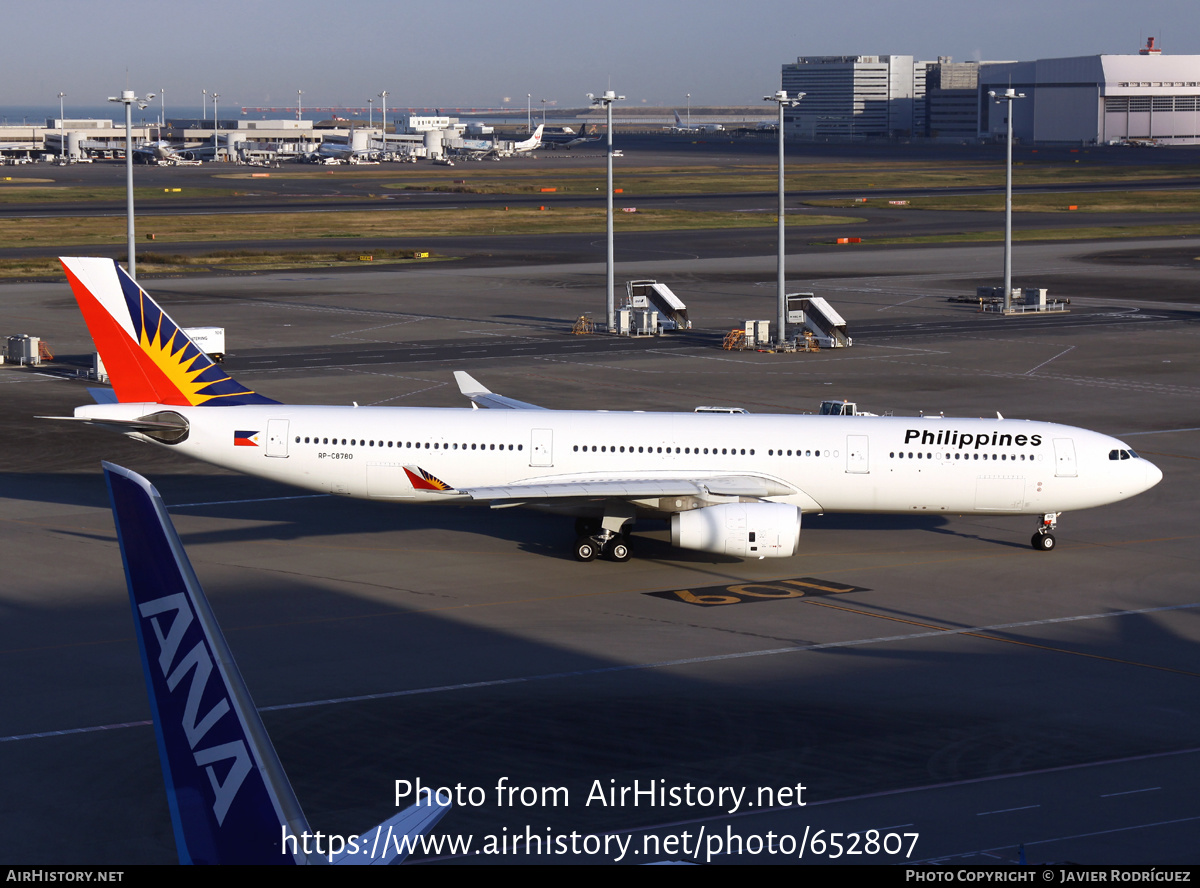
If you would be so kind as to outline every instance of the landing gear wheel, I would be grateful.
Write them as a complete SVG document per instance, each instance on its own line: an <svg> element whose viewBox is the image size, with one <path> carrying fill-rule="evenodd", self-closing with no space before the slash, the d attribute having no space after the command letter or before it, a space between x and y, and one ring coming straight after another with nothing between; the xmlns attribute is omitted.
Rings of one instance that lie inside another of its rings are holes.
<svg viewBox="0 0 1200 888"><path fill-rule="evenodd" d="M587 562L594 560L599 553L599 548L595 542L590 538L585 537L578 540L575 547L575 556L578 561Z"/></svg>
<svg viewBox="0 0 1200 888"><path fill-rule="evenodd" d="M622 536L618 536L612 541L607 550L607 555L609 559L615 562L627 562L631 556L631 551L629 545Z"/></svg>
<svg viewBox="0 0 1200 888"><path fill-rule="evenodd" d="M1031 540L1031 544L1034 549L1041 551L1050 551L1054 549L1056 545L1056 539L1052 533L1039 533L1034 534Z"/></svg>

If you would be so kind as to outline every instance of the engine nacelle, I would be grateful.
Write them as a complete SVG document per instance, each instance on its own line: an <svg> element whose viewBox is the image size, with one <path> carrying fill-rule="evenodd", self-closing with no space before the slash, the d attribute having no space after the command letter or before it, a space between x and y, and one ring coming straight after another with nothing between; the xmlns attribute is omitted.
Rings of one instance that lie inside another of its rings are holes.
<svg viewBox="0 0 1200 888"><path fill-rule="evenodd" d="M793 505L760 502L756 503L727 503L675 514L671 518L672 545L682 548L749 558L758 557L791 557L797 551L801 526L801 510Z"/></svg>

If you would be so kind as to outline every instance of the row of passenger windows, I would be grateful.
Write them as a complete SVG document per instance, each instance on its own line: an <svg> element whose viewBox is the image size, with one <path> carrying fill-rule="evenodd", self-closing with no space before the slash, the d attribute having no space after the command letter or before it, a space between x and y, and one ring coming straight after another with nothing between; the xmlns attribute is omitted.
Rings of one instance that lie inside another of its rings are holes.
<svg viewBox="0 0 1200 888"><path fill-rule="evenodd" d="M577 452L626 453L674 454L719 455L755 455L757 450L744 448L658 447L647 447L596 445L575 445L572 449ZM828 450L804 450L796 449L786 451L786 456L805 457L829 457L832 453ZM769 449L768 456L785 456L784 449ZM838 456L838 451L833 451L833 456Z"/></svg>
<svg viewBox="0 0 1200 888"><path fill-rule="evenodd" d="M296 444L321 444L337 446L358 446L405 449L464 450L494 450L523 451L523 445L504 444L427 442L373 440L302 436L295 436Z"/></svg>
<svg viewBox="0 0 1200 888"><path fill-rule="evenodd" d="M644 447L605 445L574 445L573 452L630 453L657 453L694 454L755 455L755 449L722 448L676 447Z"/></svg>
<svg viewBox="0 0 1200 888"><path fill-rule="evenodd" d="M980 460L1023 461L1034 461L1036 457L1032 454L1014 454L960 453L953 453L953 460L976 461ZM951 459L949 454L938 453L904 452L890 452L889 458L928 459Z"/></svg>

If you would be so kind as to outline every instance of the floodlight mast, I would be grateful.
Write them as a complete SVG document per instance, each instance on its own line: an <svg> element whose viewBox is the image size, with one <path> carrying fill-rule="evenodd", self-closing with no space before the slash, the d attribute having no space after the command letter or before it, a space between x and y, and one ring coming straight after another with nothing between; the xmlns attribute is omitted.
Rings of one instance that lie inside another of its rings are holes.
<svg viewBox="0 0 1200 888"><path fill-rule="evenodd" d="M108 101L124 104L125 111L125 119L126 137L125 141L127 226L127 269L130 277L136 280L135 234L132 162L132 106L135 102L143 111L155 96L152 92L143 99L139 98L130 90L124 90L119 97L108 97Z"/></svg>
<svg viewBox="0 0 1200 888"><path fill-rule="evenodd" d="M1000 94L993 90L988 92L989 97L998 103L1007 102L1006 117L1006 175L1004 265L1004 290L1003 309L1006 314L1011 310L1011 265L1012 243L1012 188L1013 170L1012 155L1013 133L1013 103L1016 99L1024 98L1025 94L1017 93L1010 87Z"/></svg>
<svg viewBox="0 0 1200 888"><path fill-rule="evenodd" d="M69 156L66 150L64 128L65 128L63 100L66 94L61 91L57 94L60 101L59 135L60 139L60 154L59 159L60 163L69 163Z"/></svg>
<svg viewBox="0 0 1200 888"><path fill-rule="evenodd" d="M778 106L778 208L777 231L778 251L777 260L777 344L782 346L786 340L786 300L785 225L785 187L784 114L785 108L796 106L807 94L799 92L790 98L785 90L780 90L770 96L764 96L764 101L775 101Z"/></svg>
<svg viewBox="0 0 1200 888"><path fill-rule="evenodd" d="M387 90L383 90L377 95L381 99L382 115L382 137L383 147L385 152L387 147L387 129L386 100L389 94Z"/></svg>
<svg viewBox="0 0 1200 888"><path fill-rule="evenodd" d="M614 217L613 194L613 125L612 102L624 100L625 96L617 96L613 90L607 90L602 95L586 94L593 107L602 105L606 110L607 131L607 181L606 194L607 215L606 316L607 332L616 333L614 281Z"/></svg>

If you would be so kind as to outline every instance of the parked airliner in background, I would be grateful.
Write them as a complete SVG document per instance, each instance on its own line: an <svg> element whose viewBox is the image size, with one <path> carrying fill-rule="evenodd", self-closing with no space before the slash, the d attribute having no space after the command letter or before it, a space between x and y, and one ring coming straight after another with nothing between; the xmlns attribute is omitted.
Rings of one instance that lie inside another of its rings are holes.
<svg viewBox="0 0 1200 888"><path fill-rule="evenodd" d="M515 142L512 146L513 151L519 153L532 151L539 147L542 142L544 126L539 124L534 131L530 138L519 142Z"/></svg>
<svg viewBox="0 0 1200 888"><path fill-rule="evenodd" d="M153 142L148 142L141 146L134 149L134 162L158 165L200 165L201 161L195 158L191 152L181 151L165 139Z"/></svg>
<svg viewBox="0 0 1200 888"><path fill-rule="evenodd" d="M686 125L680 116L678 111L674 111L675 125L669 129L671 133L707 133L724 132L726 128L721 124L708 124Z"/></svg>
<svg viewBox="0 0 1200 888"><path fill-rule="evenodd" d="M480 160L488 157L498 160L502 157L507 157L514 153L525 153L535 150L543 144L543 126L539 125L529 139L518 142L508 142L493 140L462 140L460 150L472 159ZM449 158L440 159L442 163L447 163ZM448 165L454 165L450 161ZM440 161L436 158L435 163Z"/></svg>
<svg viewBox="0 0 1200 888"><path fill-rule="evenodd" d="M541 146L556 149L562 148L569 149L580 145L599 141L602 137L598 135L589 135L589 124L584 124L581 128L581 132L576 134L568 127L564 127L562 132L556 133L544 133L541 138Z"/></svg>
<svg viewBox="0 0 1200 888"><path fill-rule="evenodd" d="M413 805L364 834L342 837L314 833L308 824L226 642L157 491L144 478L120 466L103 463L127 581L180 864L385 864L404 860L417 840L450 809L431 798Z"/></svg>
<svg viewBox="0 0 1200 888"><path fill-rule="evenodd" d="M497 508L521 505L575 517L578 535L575 556L588 561L600 554L621 562L631 556L626 529L639 517L669 520L674 546L743 557L787 557L796 553L803 512L1038 515L1032 546L1042 551L1055 548L1054 530L1059 513L1113 503L1147 490L1161 480L1161 471L1118 439L1083 429L1029 420L691 413L553 411L493 393L462 371L454 375L473 409L285 405L245 388L205 356L146 293L112 259L64 258L65 272L114 386L101 403L79 407L71 420L103 426L238 471L330 494L403 502L478 502Z"/></svg>

